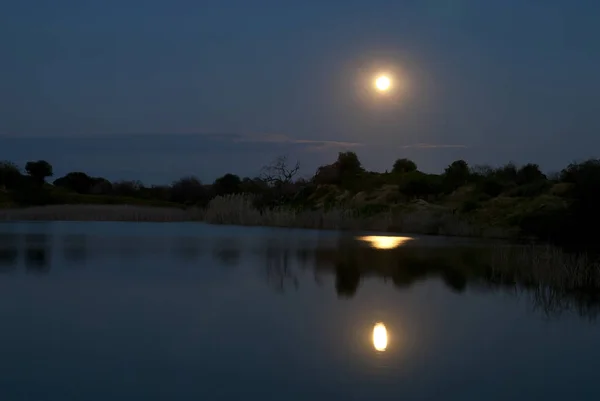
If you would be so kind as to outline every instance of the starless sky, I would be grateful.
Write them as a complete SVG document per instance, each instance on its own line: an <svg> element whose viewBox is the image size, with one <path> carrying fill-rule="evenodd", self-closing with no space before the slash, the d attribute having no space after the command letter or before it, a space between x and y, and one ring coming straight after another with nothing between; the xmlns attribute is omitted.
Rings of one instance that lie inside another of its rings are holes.
<svg viewBox="0 0 600 401"><path fill-rule="evenodd" d="M303 162L303 173L310 176L318 165L334 160L338 151L355 150L367 168L383 171L399 156L414 159L423 171L437 172L459 157L473 164L500 164L510 161L539 163L545 171L558 170L573 160L599 156L600 129L600 2L593 0L365 0L294 1L256 0L132 1L33 0L0 2L0 157L21 163L42 157L54 165L57 176L76 169L112 179L138 178L148 183L163 183L191 173L208 182L226 172L255 176L262 165L281 153ZM392 71L396 84L389 96L376 96L369 86L377 71Z"/></svg>

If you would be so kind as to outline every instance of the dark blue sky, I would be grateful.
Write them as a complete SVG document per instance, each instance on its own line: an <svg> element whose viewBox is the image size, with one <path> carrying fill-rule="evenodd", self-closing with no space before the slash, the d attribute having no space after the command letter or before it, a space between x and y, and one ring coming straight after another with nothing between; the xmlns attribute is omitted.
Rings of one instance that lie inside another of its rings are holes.
<svg viewBox="0 0 600 401"><path fill-rule="evenodd" d="M139 178L149 183L164 183L185 174L195 174L207 182L228 171L244 175L255 175L263 164L282 152L302 161L307 176L320 164L333 160L339 150L356 150L367 168L378 170L389 168L397 157L412 157L424 171L436 172L458 157L472 163L538 162L546 170L558 170L572 160L598 156L600 141L600 23L600 2L589 0L479 0L263 1L259 0L179 1L98 1L34 0L0 2L0 158L20 162L43 157L51 162L59 175L71 170L82 170L113 179ZM391 71L406 84L385 98L374 96L365 83L379 70Z"/></svg>

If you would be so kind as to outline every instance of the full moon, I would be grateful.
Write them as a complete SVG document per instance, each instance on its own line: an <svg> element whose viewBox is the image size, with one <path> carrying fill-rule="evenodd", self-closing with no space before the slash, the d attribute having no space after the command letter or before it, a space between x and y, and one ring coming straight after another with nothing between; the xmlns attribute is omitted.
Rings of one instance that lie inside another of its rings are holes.
<svg viewBox="0 0 600 401"><path fill-rule="evenodd" d="M375 85L376 89L383 92L389 90L391 85L391 81L389 77L388 77L384 75L377 77L375 81Z"/></svg>

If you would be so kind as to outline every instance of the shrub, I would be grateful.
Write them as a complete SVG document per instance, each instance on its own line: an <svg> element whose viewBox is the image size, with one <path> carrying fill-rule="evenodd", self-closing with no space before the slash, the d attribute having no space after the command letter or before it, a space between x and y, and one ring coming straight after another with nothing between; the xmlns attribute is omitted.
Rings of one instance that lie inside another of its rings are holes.
<svg viewBox="0 0 600 401"><path fill-rule="evenodd" d="M551 182L543 180L545 181L539 181L524 185L519 186L514 188L507 192L507 195L513 197L534 197L548 192L552 186Z"/></svg>
<svg viewBox="0 0 600 401"><path fill-rule="evenodd" d="M486 195L490 197L496 197L500 195L504 191L504 187L498 179L494 178L485 178L477 184L476 188L481 192Z"/></svg>
<svg viewBox="0 0 600 401"><path fill-rule="evenodd" d="M417 165L412 161L408 159L404 158L396 160L393 166L392 172L395 173L407 173L415 171L417 171Z"/></svg>
<svg viewBox="0 0 600 401"><path fill-rule="evenodd" d="M466 200L462 205L460 209L461 212L466 213L476 210L480 208L480 205L477 201L473 200Z"/></svg>

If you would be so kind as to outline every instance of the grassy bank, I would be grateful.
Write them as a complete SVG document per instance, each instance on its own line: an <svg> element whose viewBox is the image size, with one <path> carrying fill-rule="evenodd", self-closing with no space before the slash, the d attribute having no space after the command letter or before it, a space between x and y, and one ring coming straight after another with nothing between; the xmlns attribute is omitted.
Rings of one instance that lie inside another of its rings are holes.
<svg viewBox="0 0 600 401"><path fill-rule="evenodd" d="M460 216L454 215L451 210L418 202L405 205L401 208L390 208L376 212L348 208L312 209L301 209L284 206L260 210L254 206L256 199L253 195L238 194L213 198L206 208L187 208L159 207L136 205L76 205L55 205L4 209L0 210L0 220L44 220L48 221L67 220L92 221L202 221L212 224L285 227L320 229L354 230L456 236L491 238L509 238L516 234L508 229L478 226Z"/></svg>
<svg viewBox="0 0 600 401"><path fill-rule="evenodd" d="M375 211L355 208L301 209L284 206L270 209L260 210L254 207L255 199L250 195L233 195L214 198L205 209L203 220L212 224L224 224L266 226L307 228L316 229L360 230L369 231L438 235L490 238L510 238L516 236L516 231L509 228L478 225L459 215L453 214L451 209L428 204L424 202L414 202L394 208L387 208Z"/></svg>

